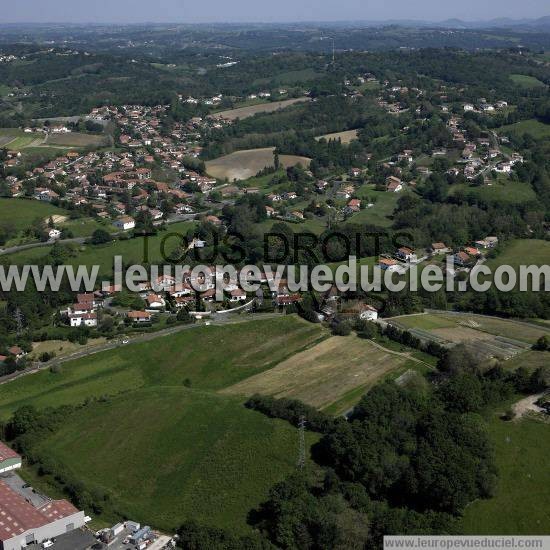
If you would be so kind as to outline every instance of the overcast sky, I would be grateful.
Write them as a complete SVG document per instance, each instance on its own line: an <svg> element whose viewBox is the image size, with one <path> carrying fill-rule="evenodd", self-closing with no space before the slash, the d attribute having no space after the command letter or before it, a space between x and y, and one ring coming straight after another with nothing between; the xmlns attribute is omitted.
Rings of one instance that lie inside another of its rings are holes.
<svg viewBox="0 0 550 550"><path fill-rule="evenodd" d="M449 18L458 18L466 20L480 20L498 17L526 18L550 15L550 5L548 0L351 0L46 0L17 0L9 2L4 0L0 18L1 22L97 22L102 23L177 22L187 23L202 22L264 22L417 19L437 21Z"/></svg>

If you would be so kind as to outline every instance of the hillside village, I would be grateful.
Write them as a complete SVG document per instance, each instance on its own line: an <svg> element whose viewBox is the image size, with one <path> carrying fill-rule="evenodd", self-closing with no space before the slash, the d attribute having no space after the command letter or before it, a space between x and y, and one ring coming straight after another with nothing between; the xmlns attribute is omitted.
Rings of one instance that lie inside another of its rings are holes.
<svg viewBox="0 0 550 550"><path fill-rule="evenodd" d="M0 550L151 550L382 549L386 534L546 535L549 527L548 423L550 416L550 297L541 291L550 249L550 70L548 18L507 28L502 18L486 29L463 22L377 26L354 24L179 24L176 17L165 25L0 25L0 284L20 269L31 268L24 290L0 288ZM94 284L71 284L70 268L97 269ZM533 267L531 289L524 293L512 276L525 264ZM67 268L56 289L40 285L50 269ZM430 289L432 271L443 274L440 290ZM490 289L481 292L472 281L479 273ZM349 265L355 266L359 284L354 289ZM168 18L170 9L152 6Z"/></svg>
<svg viewBox="0 0 550 550"><path fill-rule="evenodd" d="M122 231L134 230L136 217L139 213L157 223L173 214L219 215L224 202L245 194L264 191L245 182L225 182L208 176L200 159L202 148L200 144L211 131L233 124L234 120L217 116L193 117L184 123L174 122L166 132L167 106L150 107L130 105L122 107L98 107L86 116L87 120L115 123L117 130L117 146L110 151L86 152L70 151L22 174L7 176L8 194L14 197L31 197L37 200L64 205L88 215L106 220ZM298 223L306 218L307 210L293 207L307 199L313 202L312 213L326 215L327 209L333 220L350 220L363 209L377 209L374 192L400 193L413 189L431 174L430 165L435 162L447 164L447 177L473 186L495 186L502 177L510 177L516 165L523 162L522 155L510 149L508 137L491 132L478 136L470 136L460 111L486 113L508 108L508 102L501 100L491 105L482 97L477 104L441 104L452 91L444 87L428 98L426 90L397 86L385 81L382 85L383 94L378 96L377 104L391 114L395 99L403 111L412 97L424 101L415 111L416 124L420 127L427 121L423 110L430 100L432 109L441 109L441 116L446 119L449 147L403 149L390 158L376 160L371 152L365 157L366 165L351 167L347 173L334 173L330 178L316 179L307 166L299 186L293 188L286 185L284 191L264 192L266 216ZM22 152L7 150L4 162L5 171L20 173ZM66 125L49 124L47 132L71 132ZM354 80L359 84L367 82L378 84L373 75L367 74ZM344 93L352 99L362 95L355 90ZM355 89L350 80L346 80L349 89ZM25 128L25 132L36 132L36 128ZM204 202L212 194L217 200ZM402 128L404 136L412 129ZM153 172L162 180L154 179ZM372 198L367 189L373 189Z"/></svg>
<svg viewBox="0 0 550 550"><path fill-rule="evenodd" d="M426 123L425 109L437 109L445 122L447 147L429 148L428 144L402 149L389 158L378 158L371 152L364 157L364 163L319 179L305 166L296 168L290 181L279 186L259 187L246 181L217 180L209 176L201 159L203 141L213 131L236 124L234 119L213 114L167 124L171 108L162 105L151 107L136 105L94 108L85 120L115 126L116 143L114 148L89 152L73 150L21 174L22 152L7 150L4 166L9 195L58 205L111 226L111 239L118 234L141 232L180 220L194 220L223 234L229 228L223 212L240 197L260 196L265 212L264 218L300 226L305 220L319 218L328 226L339 221L353 222L356 215L368 222L369 211L376 212L380 193L396 195L411 193L431 174L430 166L435 163L446 166L447 178L470 185L491 187L503 178L511 178L515 167L523 162L523 156L512 150L506 136L490 132L478 136L470 135L462 114L472 112L488 114L508 108L507 101L500 100L491 105L482 97L474 104L450 101L456 91L443 86L430 94L424 89L404 87L386 80L380 84L374 75L368 73L344 81L347 96L352 101L362 97L361 86L379 87L378 107L390 114L406 112L413 101L423 102L414 111L418 129ZM246 295L236 281L225 281L225 305L215 304L214 296L215 267L209 278L197 292L191 289L190 273L181 281L163 281L156 290L145 285L137 298L143 305L142 309L117 311L133 326L148 326L162 312L195 311L234 308L258 297ZM446 256L451 255L456 269L450 275L455 276L481 262L498 243L497 236L479 235L477 239L458 246L436 241L426 248L413 249L405 247L383 250L378 262L380 269L405 274L411 265L432 261L442 263ZM61 310L61 318L71 327L97 327L99 310L107 293L99 289L96 295L79 295L73 305ZM284 284L275 291L266 290L276 308L296 307L301 295L290 293ZM42 129L25 127L25 133L45 132L71 133L71 126L50 122ZM51 242L70 236L53 222L45 228L45 235ZM181 104L217 105L223 97L219 94L210 100L179 97ZM268 100L272 93L264 91L247 98ZM188 247L206 247L206 241L196 238ZM402 128L403 140L412 129ZM273 95L283 95L287 90L274 90ZM266 168L261 175L274 173ZM325 318L320 306L318 315Z"/></svg>

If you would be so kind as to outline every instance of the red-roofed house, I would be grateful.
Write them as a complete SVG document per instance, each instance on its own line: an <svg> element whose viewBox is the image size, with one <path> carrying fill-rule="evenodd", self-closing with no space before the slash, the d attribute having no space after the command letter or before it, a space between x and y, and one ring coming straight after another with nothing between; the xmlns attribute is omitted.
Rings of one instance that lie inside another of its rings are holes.
<svg viewBox="0 0 550 550"><path fill-rule="evenodd" d="M472 261L471 257L466 253L461 251L461 252L456 253L454 256L454 262L455 264L460 266L464 266L468 264Z"/></svg>
<svg viewBox="0 0 550 550"><path fill-rule="evenodd" d="M417 257L414 251L411 249L407 247L402 247L397 250L396 255L400 260L410 262L416 261Z"/></svg>
<svg viewBox="0 0 550 550"><path fill-rule="evenodd" d="M132 322L139 323L146 323L151 321L152 316L150 313L142 311L132 311L128 312L127 316Z"/></svg>
<svg viewBox="0 0 550 550"><path fill-rule="evenodd" d="M22 358L26 355L26 352L18 346L13 346L8 349L8 353L13 356L18 360Z"/></svg>
<svg viewBox="0 0 550 550"><path fill-rule="evenodd" d="M392 259L385 258L381 258L379 261L379 267L384 270L387 270L394 271L399 269L399 265L397 261Z"/></svg>

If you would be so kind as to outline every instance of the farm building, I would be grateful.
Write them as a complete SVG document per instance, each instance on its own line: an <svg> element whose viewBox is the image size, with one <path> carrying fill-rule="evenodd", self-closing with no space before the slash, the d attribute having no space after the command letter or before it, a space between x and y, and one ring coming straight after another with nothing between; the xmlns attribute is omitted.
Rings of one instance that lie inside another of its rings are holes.
<svg viewBox="0 0 550 550"><path fill-rule="evenodd" d="M72 504L65 500L50 501L40 507L36 508L25 500L25 498L10 488L7 484L0 480L0 515L3 519L0 523L0 549L5 550L19 550L35 543L39 544L47 540L75 530L83 526L89 520L84 513L75 508Z"/></svg>
<svg viewBox="0 0 550 550"><path fill-rule="evenodd" d="M9 447L0 441L0 475L7 472L21 467L22 463L21 456L19 455Z"/></svg>

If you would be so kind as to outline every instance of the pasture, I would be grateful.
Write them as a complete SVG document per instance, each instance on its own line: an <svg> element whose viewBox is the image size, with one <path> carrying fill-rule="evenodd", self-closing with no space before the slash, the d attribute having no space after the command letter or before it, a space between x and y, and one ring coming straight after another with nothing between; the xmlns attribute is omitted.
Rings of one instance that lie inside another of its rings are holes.
<svg viewBox="0 0 550 550"><path fill-rule="evenodd" d="M123 262L128 265L142 263L147 259L152 263L160 263L164 261L163 250L168 254L179 245L189 229L193 228L195 224L191 222L180 222L171 225L169 231L160 232L156 235L148 237L138 237L130 239L113 241L102 245L92 245L86 244L75 246L74 255L69 258L66 263L74 266L85 265L89 267L95 265L100 265L99 275L105 277L111 276L113 271L113 258L118 255L122 256ZM32 259L42 258L48 254L52 247L41 247L35 249L27 250L6 256L11 263L21 264ZM90 229L84 219L84 225L80 227L76 226L77 231L81 229ZM112 229L102 226L101 227L110 231ZM70 220L69 224L75 223Z"/></svg>
<svg viewBox="0 0 550 550"><path fill-rule="evenodd" d="M547 535L550 531L550 470L548 466L548 457L550 453L550 425L535 420L525 419L518 422L504 422L495 416L488 422L488 433L495 449L496 462L499 476L495 497L487 500L478 500L469 505L459 523L460 532L470 535Z"/></svg>
<svg viewBox="0 0 550 550"><path fill-rule="evenodd" d="M528 119L530 120L525 120L509 125L498 128L497 132L504 135L511 134L517 134L519 135L528 134L537 139L541 139L550 137L550 125L539 121L535 119Z"/></svg>
<svg viewBox="0 0 550 550"><path fill-rule="evenodd" d="M502 252L501 250L497 257L488 260L487 265L493 270L502 265L509 265L516 268L520 265L535 265L540 266L549 264L550 254L550 242L542 240L532 239L518 239L507 242Z"/></svg>
<svg viewBox="0 0 550 550"><path fill-rule="evenodd" d="M63 464L65 469L89 490L99 490L110 495L109 515L134 518L171 533L183 521L192 519L211 526L222 527L241 533L248 532L246 518L249 511L265 499L271 486L288 475L296 465L298 432L286 422L270 419L260 413L246 409L238 399L177 387L145 388L111 401L94 403L70 416L62 428L41 442L36 449L39 455L51 457ZM308 443L315 439L308 435Z"/></svg>
<svg viewBox="0 0 550 550"><path fill-rule="evenodd" d="M265 167L269 167L274 165L274 148L261 148L240 151L206 162L206 169L208 174L213 177L223 180L227 178L229 181L238 180L245 180L254 176ZM285 168L299 164L308 168L311 159L293 155L279 155L280 162Z"/></svg>
<svg viewBox="0 0 550 550"><path fill-rule="evenodd" d="M453 186L452 193L460 190L465 191L466 195L474 199L490 204L498 203L507 204L516 204L536 201L537 197L532 187L528 183L522 182L512 181L505 177L499 181L496 181L490 185L475 186L471 186L460 184Z"/></svg>
<svg viewBox="0 0 550 550"><path fill-rule="evenodd" d="M102 229L110 233L115 233L118 231L112 224L107 221L88 217L62 221L57 227L62 229L66 229L70 231L74 237L86 237L91 236L94 231L98 229Z"/></svg>
<svg viewBox="0 0 550 550"><path fill-rule="evenodd" d="M518 74L511 74L509 77L512 81L520 87L526 89L531 89L536 88L545 87L544 83L536 78L528 75Z"/></svg>
<svg viewBox="0 0 550 550"><path fill-rule="evenodd" d="M184 519L192 519L240 532L247 532L246 514L265 498L269 488L291 472L296 462L298 432L286 422L273 420L245 408L241 396L222 395L217 391L270 368L326 338L325 331L294 316L231 325L194 328L165 337L130 345L63 364L58 372L42 371L0 386L0 418L6 418L21 405L31 404L38 408L82 403L89 398L98 398L68 415L61 428L38 441L33 451L62 465L70 479L77 479L89 491L104 491L111 497L98 523L111 522L121 517L131 517L171 532ZM55 483L52 476L35 477L33 470L30 477L37 488ZM308 434L308 444L317 438Z"/></svg>
<svg viewBox="0 0 550 550"><path fill-rule="evenodd" d="M232 121L238 119L245 119L260 113L272 113L278 111L296 104L310 101L310 99L306 97L299 98L290 99L279 101L262 103L218 112L213 116L225 118Z"/></svg>
<svg viewBox="0 0 550 550"><path fill-rule="evenodd" d="M67 215L66 211L53 205L35 200L20 199L14 198L0 198L0 223L4 223L13 225L17 231L21 231L31 225L37 218L46 221L50 216L59 215Z"/></svg>
<svg viewBox="0 0 550 550"><path fill-rule="evenodd" d="M67 147L71 148L100 147L109 145L109 138L104 135L87 134L75 132L63 134L49 134L44 142L46 146L55 147Z"/></svg>
<svg viewBox="0 0 550 550"><path fill-rule="evenodd" d="M310 324L296 317L289 316L279 318L225 326L200 327L182 331L178 333L100 353L64 364L59 374L44 371L16 380L0 387L0 419L5 419L20 406L31 403L38 408L80 403L87 397L118 394L122 392L155 386L168 387L172 386L181 387L187 379L194 389L217 391L270 368L326 337L326 333L317 325Z"/></svg>
<svg viewBox="0 0 550 550"><path fill-rule="evenodd" d="M223 390L223 394L251 396L256 393L297 399L317 408L324 408L334 403L350 392L357 389L364 392L382 378L405 363L406 358L375 347L370 341L354 336L347 337L331 337L315 346L294 355L273 368L251 377Z"/></svg>
<svg viewBox="0 0 550 550"><path fill-rule="evenodd" d="M391 217L397 205L397 202L404 193L391 193L383 191L376 191L373 186L362 185L357 191L357 197L361 199L365 204L370 201L374 201L372 208L365 208L350 217L350 223L357 223L373 225L384 227L388 227L392 224Z"/></svg>
<svg viewBox="0 0 550 550"><path fill-rule="evenodd" d="M342 144L348 144L352 141L356 139L358 134L358 130L350 130L322 135L315 138L318 141L324 139L328 141L333 140L340 140Z"/></svg>

